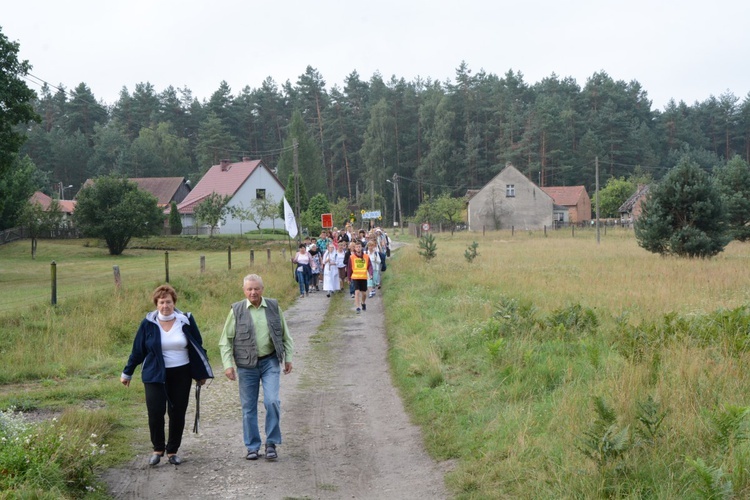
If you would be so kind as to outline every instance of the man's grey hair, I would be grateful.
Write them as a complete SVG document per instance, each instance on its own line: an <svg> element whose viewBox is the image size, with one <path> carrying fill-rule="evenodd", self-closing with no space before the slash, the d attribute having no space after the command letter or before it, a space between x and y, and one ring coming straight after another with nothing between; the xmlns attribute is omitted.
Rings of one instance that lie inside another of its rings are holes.
<svg viewBox="0 0 750 500"><path fill-rule="evenodd" d="M263 281L261 277L259 275L255 274L250 274L246 276L245 276L243 280L243 285L248 282L253 281L257 282L260 286L262 288L264 288Z"/></svg>

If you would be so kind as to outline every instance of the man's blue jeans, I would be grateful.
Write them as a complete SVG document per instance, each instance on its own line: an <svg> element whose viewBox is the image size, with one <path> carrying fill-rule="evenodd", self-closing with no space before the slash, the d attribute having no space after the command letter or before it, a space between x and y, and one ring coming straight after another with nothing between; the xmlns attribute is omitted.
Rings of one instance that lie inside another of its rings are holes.
<svg viewBox="0 0 750 500"><path fill-rule="evenodd" d="M238 367L240 400L242 405L244 442L248 451L256 451L260 449L262 443L258 423L258 401L260 385L262 382L266 417L265 424L266 444L281 444L279 387L281 369L278 359L275 354L260 360L255 368L248 368Z"/></svg>

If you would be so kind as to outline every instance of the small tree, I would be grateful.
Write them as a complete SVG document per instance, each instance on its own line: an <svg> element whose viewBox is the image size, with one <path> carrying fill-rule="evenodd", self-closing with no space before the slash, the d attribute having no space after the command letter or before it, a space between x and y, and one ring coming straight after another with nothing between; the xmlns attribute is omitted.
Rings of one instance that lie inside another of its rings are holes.
<svg viewBox="0 0 750 500"><path fill-rule="evenodd" d="M705 171L687 157L683 157L679 164L674 167L659 184L650 190L650 197L642 204L642 213L635 223L635 234L639 245L649 251L665 255L706 258L714 256L723 250L730 240L726 228L724 207L718 190Z"/></svg>
<svg viewBox="0 0 750 500"><path fill-rule="evenodd" d="M330 203L324 194L317 194L311 198L309 203L308 208L302 216L302 221L304 226L307 227L310 235L318 235L322 231L321 218L322 214L330 212Z"/></svg>
<svg viewBox="0 0 750 500"><path fill-rule="evenodd" d="M183 227L180 215L178 211L176 202L173 200L170 204L170 211L168 220L171 235L181 235Z"/></svg>
<svg viewBox="0 0 750 500"><path fill-rule="evenodd" d="M37 248L37 240L40 235L57 227L61 224L63 215L58 201L53 199L46 211L40 203L32 202L27 202L20 214L19 221L26 229L31 240L31 253L32 259L35 259Z"/></svg>
<svg viewBox="0 0 750 500"><path fill-rule="evenodd" d="M255 209L260 217L262 217L262 220L270 219L272 223L272 229L275 234L275 224L277 209L277 204L274 198L267 194L265 198L255 200Z"/></svg>
<svg viewBox="0 0 750 500"><path fill-rule="evenodd" d="M620 178L611 177L607 182L606 186L600 190L598 195L599 207L599 216L606 218L610 218L619 216L618 208L636 191L636 186L633 182ZM597 205L595 200L594 205Z"/></svg>
<svg viewBox="0 0 750 500"><path fill-rule="evenodd" d="M96 178L93 184L82 189L77 196L77 202L73 217L74 223L86 236L104 238L111 255L121 255L132 237L141 237L160 234L164 220L164 215L158 204L156 197L147 192L140 190L136 183L114 176Z"/></svg>
<svg viewBox="0 0 750 500"><path fill-rule="evenodd" d="M428 262L436 256L437 246L435 239L432 233L427 233L420 238L419 243L419 254Z"/></svg>
<svg viewBox="0 0 750 500"><path fill-rule="evenodd" d="M245 207L244 203L240 202L237 206L232 207L231 212L234 218L239 219L241 223L247 220L252 220L255 222L254 218L257 217L255 213L252 206L252 200L250 207ZM258 228L260 227L258 222Z"/></svg>
<svg viewBox="0 0 750 500"><path fill-rule="evenodd" d="M475 258L480 255L477 250L479 244L474 240L471 245L469 245L465 251L464 256L467 262L472 263Z"/></svg>
<svg viewBox="0 0 750 500"><path fill-rule="evenodd" d="M444 194L436 199L433 205L434 211L438 216L441 222L445 221L448 222L451 228L451 235L453 235L457 223L461 216L466 203L465 198L453 198L446 194Z"/></svg>
<svg viewBox="0 0 750 500"><path fill-rule="evenodd" d="M223 196L213 192L208 196L199 204L195 208L194 213L196 220L209 226L210 230L209 236L212 237L215 229L220 224L225 222L229 212L227 205L231 198L228 194Z"/></svg>

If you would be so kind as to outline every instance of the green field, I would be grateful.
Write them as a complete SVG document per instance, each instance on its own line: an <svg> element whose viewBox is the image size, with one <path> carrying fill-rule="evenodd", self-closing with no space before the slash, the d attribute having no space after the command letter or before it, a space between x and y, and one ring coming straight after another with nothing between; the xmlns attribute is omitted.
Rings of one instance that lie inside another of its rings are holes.
<svg viewBox="0 0 750 500"><path fill-rule="evenodd" d="M688 260L660 257L639 249L630 231L609 231L597 245L593 231L570 231L437 235L437 257L428 263L419 255L417 241L407 236L389 264L384 283L391 367L409 412L422 428L428 451L438 460L451 460L446 482L455 498L744 498L750 496L750 373L749 246L735 242L713 260ZM0 304L13 301L0 316L0 408L68 409L74 422L101 415L92 425L111 447L100 466L130 457L132 436L144 430L117 417L141 403L137 391L119 391L112 382L127 355L134 324L149 307L148 294L164 277L164 250L128 250L123 257L108 257L105 249L81 246L81 242L41 242L36 262L28 257L28 241L0 247ZM169 251L181 308L193 311L205 333L210 357L228 305L238 295L239 281L248 271L248 248L233 253L233 269L227 271L226 252L182 248ZM289 304L296 296L277 246L272 264L257 262L254 269L272 282L286 285L268 292ZM53 259L79 288L60 286L60 306L49 307L49 262ZM114 292L111 265L121 266L124 290ZM465 249L476 239L480 256L471 264L464 257ZM81 409L81 401L98 402L99 412ZM198 258L205 253L208 271L199 273Z"/></svg>

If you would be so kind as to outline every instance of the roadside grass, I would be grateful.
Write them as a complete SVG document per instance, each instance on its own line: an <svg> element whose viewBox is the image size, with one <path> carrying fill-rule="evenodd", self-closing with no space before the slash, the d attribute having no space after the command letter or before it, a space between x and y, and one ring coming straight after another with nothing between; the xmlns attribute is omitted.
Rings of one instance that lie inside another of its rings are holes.
<svg viewBox="0 0 750 500"><path fill-rule="evenodd" d="M457 461L446 480L456 498L717 497L728 490L740 498L750 494L748 424L750 389L750 310L747 305L749 277L747 246L735 242L713 260L687 260L657 257L640 249L629 231L611 231L597 244L592 230L569 232L496 232L485 236L463 233L437 235L437 257L427 264L418 254L415 244L397 250L384 282L391 365L409 411L421 427L429 451L436 459ZM473 240L479 242L479 256L471 264L462 256Z"/></svg>
<svg viewBox="0 0 750 500"><path fill-rule="evenodd" d="M104 496L103 489L96 482L94 470L129 460L148 440L144 418L145 410L142 383L125 388L119 383L119 375L127 359L136 330L145 313L153 309L149 294L164 280L163 251L128 250L127 255L117 258L106 255L106 249L84 245L84 240L60 242L46 241L40 245L37 260L33 262L26 252L27 241L0 246L0 299L5 308L0 314L0 409L9 420L40 421L26 429L13 446L0 446L0 490L14 498L68 498ZM216 374L222 372L217 343L231 303L242 298L242 277L252 272L262 275L266 284L266 293L279 299L283 307L288 307L297 295L291 265L282 261L279 247L274 247L272 261L268 263L265 255L257 256L252 268L248 258L233 260L232 270L227 270L227 252L209 256L208 252L183 249L170 254L170 282L178 292L178 309L192 312L197 321ZM57 307L49 306L49 282L35 278L41 259L57 261L80 287L75 293L60 292ZM122 268L123 285L117 292L111 277L101 283L96 273L110 272L113 261ZM200 273L199 256L204 254L207 262L206 272ZM0 422L0 439L9 437L4 434L10 427ZM57 441L76 443L74 447L59 447ZM28 282L28 292L17 293ZM86 467L71 467L80 463Z"/></svg>

